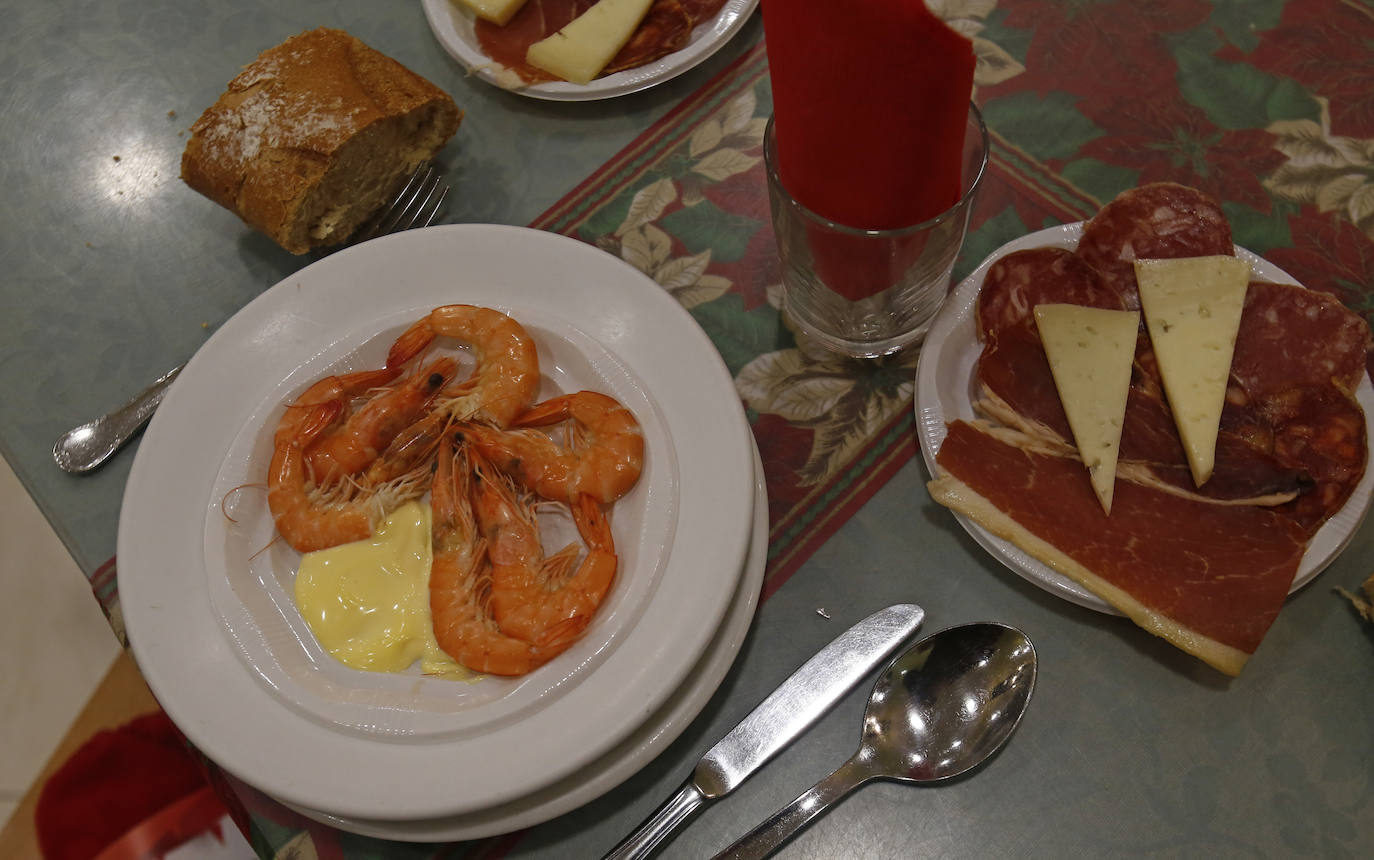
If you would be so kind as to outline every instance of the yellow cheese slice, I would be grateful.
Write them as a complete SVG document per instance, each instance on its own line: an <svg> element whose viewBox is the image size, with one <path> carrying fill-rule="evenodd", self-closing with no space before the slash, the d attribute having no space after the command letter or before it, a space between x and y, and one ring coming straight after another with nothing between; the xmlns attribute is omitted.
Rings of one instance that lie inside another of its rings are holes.
<svg viewBox="0 0 1374 860"><path fill-rule="evenodd" d="M1110 514L1122 431L1140 318L1135 311L1112 310L1065 304L1043 304L1033 309L1037 326L1069 424L1093 488L1105 513Z"/></svg>
<svg viewBox="0 0 1374 860"><path fill-rule="evenodd" d="M1248 262L1227 255L1176 259L1135 260L1135 268L1143 312L1166 393L1187 457L1195 484L1200 487L1210 478L1214 466L1216 442L1237 334L1251 272Z"/></svg>
<svg viewBox="0 0 1374 860"><path fill-rule="evenodd" d="M526 60L534 66L572 83L586 84L595 79L636 30L650 7L652 0L601 0L557 32L534 44L527 50Z"/></svg>
<svg viewBox="0 0 1374 860"><path fill-rule="evenodd" d="M475 13L478 17L498 25L505 25L524 4L526 0L460 0L461 3Z"/></svg>

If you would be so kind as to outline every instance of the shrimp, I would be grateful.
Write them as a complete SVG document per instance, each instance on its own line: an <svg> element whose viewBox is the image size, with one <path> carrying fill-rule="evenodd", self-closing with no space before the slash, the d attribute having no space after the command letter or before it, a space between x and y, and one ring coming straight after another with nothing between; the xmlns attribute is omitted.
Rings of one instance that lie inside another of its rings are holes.
<svg viewBox="0 0 1374 860"><path fill-rule="evenodd" d="M637 482L643 466L644 441L642 431L633 414L613 398L596 392L584 391L556 397L539 404L514 419L517 428L535 428L571 419L570 445L561 446L544 433L533 429L500 430L472 424L462 426L460 433L500 470L512 475L544 498L577 505L579 496L588 495L606 505L623 496Z"/></svg>
<svg viewBox="0 0 1374 860"><path fill-rule="evenodd" d="M531 404L540 384L540 375L535 344L523 327L511 317L497 310L469 305L457 304L435 308L430 314L413 325L398 341L405 344L397 356L423 347L437 337L451 337L469 346L476 357L476 368L469 378L447 390L439 407L447 414L463 420L473 419L504 427Z"/></svg>
<svg viewBox="0 0 1374 860"><path fill-rule="evenodd" d="M304 449L339 418L344 406L337 398L299 409L294 431L275 445L268 476L268 502L278 533L297 551L308 552L370 537L376 520L403 502L423 494L423 483L414 476L406 476L361 494L327 496L317 491L309 481L304 459Z"/></svg>
<svg viewBox="0 0 1374 860"><path fill-rule="evenodd" d="M474 671L507 676L526 674L559 653L546 651L529 643L503 634L486 614L485 605L490 584L486 542L478 535L471 502L472 473L464 449L454 447L450 438L441 450L432 488L432 564L429 585L430 606L436 642L456 661Z"/></svg>
<svg viewBox="0 0 1374 860"><path fill-rule="evenodd" d="M347 401L372 389L387 385L401 374L401 368L383 368L324 377L313 384L287 406L274 434L274 446L280 446L299 433L302 426L311 415L311 408L335 401L340 405L331 422L342 418ZM322 428L320 432L330 428Z"/></svg>
<svg viewBox="0 0 1374 860"><path fill-rule="evenodd" d="M355 411L339 426L317 439L306 451L306 464L319 483L328 483L360 472L373 463L398 435L425 414L441 391L455 376L458 366L454 359L445 357L438 359L397 386L384 390Z"/></svg>
<svg viewBox="0 0 1374 860"><path fill-rule="evenodd" d="M588 550L585 559L568 575L579 554L576 543L545 559L533 506L519 495L510 478L496 471L474 454L475 491L474 504L477 520L487 544L491 568L491 612L502 632L544 648L563 650L580 637L613 584L618 563L610 528L596 500L583 494L572 507L575 522Z"/></svg>
<svg viewBox="0 0 1374 860"><path fill-rule="evenodd" d="M451 422L449 417L438 411L431 411L398 433L382 454L368 466L360 481L363 486L372 486L383 484L419 467L433 456Z"/></svg>
<svg viewBox="0 0 1374 860"><path fill-rule="evenodd" d="M385 386L401 376L407 363L425 349L429 341L408 329L394 341L389 349L386 365L382 368L324 377L313 384L287 407L274 436L274 445L280 445L297 433L309 408L333 400L338 400L342 404L371 390Z"/></svg>

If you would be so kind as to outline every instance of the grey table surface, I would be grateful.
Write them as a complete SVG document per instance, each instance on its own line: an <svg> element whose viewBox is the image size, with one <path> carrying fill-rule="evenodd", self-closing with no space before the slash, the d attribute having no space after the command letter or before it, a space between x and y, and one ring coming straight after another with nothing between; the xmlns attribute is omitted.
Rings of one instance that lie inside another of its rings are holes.
<svg viewBox="0 0 1374 860"><path fill-rule="evenodd" d="M925 493L923 466L909 463L762 607L735 665L695 723L651 765L602 798L523 835L512 856L599 857L680 784L696 758L806 658L850 623L891 602L916 602L927 608L926 631L972 620L1000 620L1023 628L1038 646L1042 673L1029 713L1009 747L973 776L935 789L878 784L864 788L783 849L788 857L1368 856L1374 844L1374 636L1330 589L1363 580L1374 543L1368 525L1324 576L1292 598L1247 672L1232 682L1124 621L1070 605L1021 580L987 557ZM418 2L280 0L273 2L114 0L100 3L3 0L0 63L0 185L7 195L0 213L0 450L87 574L113 556L121 497L137 444L92 476L70 477L51 464L51 444L63 430L125 400L147 382L190 356L215 328L260 292L308 262L276 248L179 182L178 166L188 127L244 62L289 35L318 25L341 26L451 91L468 117L443 156L456 192L446 221L526 224L759 37L759 21L706 64L651 91L601 102L558 104L514 96L467 76L431 36ZM714 805L670 844L662 856L687 859L712 854L844 760L856 745L868 680L819 725L727 800Z"/></svg>

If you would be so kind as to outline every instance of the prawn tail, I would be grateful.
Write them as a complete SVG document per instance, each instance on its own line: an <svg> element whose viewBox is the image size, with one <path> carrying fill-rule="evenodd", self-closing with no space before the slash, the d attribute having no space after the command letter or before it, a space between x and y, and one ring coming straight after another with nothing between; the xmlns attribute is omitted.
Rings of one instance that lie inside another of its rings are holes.
<svg viewBox="0 0 1374 860"><path fill-rule="evenodd" d="M551 625L532 642L533 650L546 660L556 656L566 650L582 636L590 622L590 615L575 615Z"/></svg>
<svg viewBox="0 0 1374 860"><path fill-rule="evenodd" d="M412 325L394 341L388 352L386 368L398 370L411 360L421 354L434 340L435 334L427 316Z"/></svg>
<svg viewBox="0 0 1374 860"><path fill-rule="evenodd" d="M527 427L546 426L558 423L571 417L574 404L578 394L566 394L551 398L535 405L526 410L512 423L516 426Z"/></svg>
<svg viewBox="0 0 1374 860"><path fill-rule="evenodd" d="M615 551L614 541L609 521L599 502L593 495L583 493L575 498L571 508L574 521L580 536L590 550L603 552L614 555Z"/></svg>

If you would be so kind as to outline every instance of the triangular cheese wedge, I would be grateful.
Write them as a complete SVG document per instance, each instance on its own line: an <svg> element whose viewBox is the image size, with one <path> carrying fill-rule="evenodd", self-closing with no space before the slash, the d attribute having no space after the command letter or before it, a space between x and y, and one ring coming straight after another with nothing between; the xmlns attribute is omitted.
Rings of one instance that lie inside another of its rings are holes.
<svg viewBox="0 0 1374 860"><path fill-rule="evenodd" d="M1093 488L1105 513L1110 514L1114 488L1117 462L1139 324L1138 313L1065 304L1043 304L1033 309L1037 326L1069 424Z"/></svg>
<svg viewBox="0 0 1374 860"><path fill-rule="evenodd" d="M1214 466L1216 442L1237 334L1251 272L1248 262L1227 255L1175 259L1135 260L1135 269L1142 307L1167 398L1186 453L1195 484L1201 487L1210 477Z"/></svg>
<svg viewBox="0 0 1374 860"><path fill-rule="evenodd" d="M461 0L462 4L472 10L478 17L498 25L505 25L524 4L525 0Z"/></svg>
<svg viewBox="0 0 1374 860"><path fill-rule="evenodd" d="M584 85L591 82L620 50L638 27L652 4L652 0L600 0L557 32L527 48L526 60L532 65L570 82Z"/></svg>

